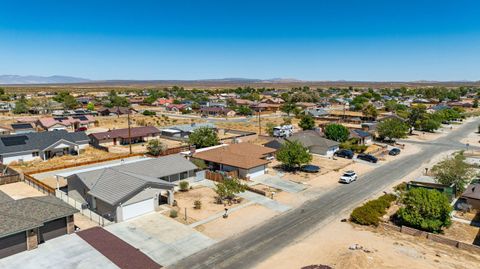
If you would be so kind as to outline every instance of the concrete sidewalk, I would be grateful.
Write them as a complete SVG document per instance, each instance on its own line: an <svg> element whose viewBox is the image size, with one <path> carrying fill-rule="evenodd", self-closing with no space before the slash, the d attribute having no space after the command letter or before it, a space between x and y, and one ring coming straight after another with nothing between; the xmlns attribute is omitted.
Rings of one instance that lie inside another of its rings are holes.
<svg viewBox="0 0 480 269"><path fill-rule="evenodd" d="M291 209L291 207L287 205L282 204L276 201L259 194L248 191L244 191L246 192L240 193L239 192L238 196L258 204L266 207L272 210L282 213Z"/></svg>
<svg viewBox="0 0 480 269"><path fill-rule="evenodd" d="M297 183L278 177L280 176L270 175L263 175L251 179L252 181L272 187L278 189L291 193L296 193L305 190L306 188L307 187L302 184Z"/></svg>
<svg viewBox="0 0 480 269"><path fill-rule="evenodd" d="M212 239L183 224L164 216L157 212L155 212L127 221L108 226L105 229L134 247L140 250L155 261L163 266L167 266L172 264L183 258L193 254L208 247L216 242Z"/></svg>

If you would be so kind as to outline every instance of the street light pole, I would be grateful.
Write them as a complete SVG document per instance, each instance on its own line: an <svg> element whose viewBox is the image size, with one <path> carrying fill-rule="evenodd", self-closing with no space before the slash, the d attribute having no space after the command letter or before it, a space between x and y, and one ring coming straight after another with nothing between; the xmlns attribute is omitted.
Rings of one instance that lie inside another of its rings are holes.
<svg viewBox="0 0 480 269"><path fill-rule="evenodd" d="M128 132L129 148L129 152L131 156L132 153L131 133L130 118L130 109L128 108L127 112L127 116Z"/></svg>

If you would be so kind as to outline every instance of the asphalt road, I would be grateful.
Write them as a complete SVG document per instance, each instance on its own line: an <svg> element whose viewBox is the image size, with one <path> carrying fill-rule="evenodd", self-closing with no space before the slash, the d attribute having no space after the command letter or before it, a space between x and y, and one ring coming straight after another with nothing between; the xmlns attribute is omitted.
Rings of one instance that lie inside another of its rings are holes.
<svg viewBox="0 0 480 269"><path fill-rule="evenodd" d="M276 217L261 225L218 243L204 250L182 260L169 268L185 268L189 269L212 268L252 268L258 263L265 260L271 255L300 237L306 235L314 229L331 222L337 215L352 209L356 205L381 191L396 181L404 177L414 170L419 168L424 163L440 153L454 149L466 149L458 141L472 132L476 131L480 120L476 120L465 124L447 135L437 139L433 142L420 143L422 150L416 154L403 157L398 155L399 159L385 164L359 178L357 182L347 185L343 185L328 192L315 199L309 201L298 208Z"/></svg>

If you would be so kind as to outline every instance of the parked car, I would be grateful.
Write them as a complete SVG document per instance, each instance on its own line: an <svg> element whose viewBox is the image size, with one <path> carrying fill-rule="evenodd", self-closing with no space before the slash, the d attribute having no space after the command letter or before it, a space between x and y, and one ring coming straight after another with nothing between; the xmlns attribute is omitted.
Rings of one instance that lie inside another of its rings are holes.
<svg viewBox="0 0 480 269"><path fill-rule="evenodd" d="M373 163L377 163L378 159L374 156L369 154L366 154L362 153L357 156L357 159L363 160L369 162Z"/></svg>
<svg viewBox="0 0 480 269"><path fill-rule="evenodd" d="M75 132L80 132L88 130L87 129L87 127L80 127L76 129Z"/></svg>
<svg viewBox="0 0 480 269"><path fill-rule="evenodd" d="M352 182L357 180L357 174L353 171L347 171L340 177L339 181L340 183L344 183L348 184Z"/></svg>
<svg viewBox="0 0 480 269"><path fill-rule="evenodd" d="M301 167L301 171L309 173L316 173L320 171L320 167L315 165L304 165Z"/></svg>
<svg viewBox="0 0 480 269"><path fill-rule="evenodd" d="M395 156L400 154L401 150L398 148L394 148L390 150L388 154L392 156Z"/></svg>
<svg viewBox="0 0 480 269"><path fill-rule="evenodd" d="M343 158L351 159L355 156L354 155L353 151L346 149L342 149L337 151L334 153L334 157L335 156Z"/></svg>

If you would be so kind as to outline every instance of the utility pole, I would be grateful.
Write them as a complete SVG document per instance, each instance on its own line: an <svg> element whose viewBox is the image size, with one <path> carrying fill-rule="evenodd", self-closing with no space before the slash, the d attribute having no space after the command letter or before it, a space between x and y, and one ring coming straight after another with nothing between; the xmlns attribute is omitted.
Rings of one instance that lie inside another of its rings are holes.
<svg viewBox="0 0 480 269"><path fill-rule="evenodd" d="M259 135L261 135L261 118L260 113L261 115L261 109L259 109L258 114L258 119L259 131Z"/></svg>
<svg viewBox="0 0 480 269"><path fill-rule="evenodd" d="M131 134L130 117L130 108L128 108L127 112L127 116L128 132L129 148L129 152L131 156L132 153L132 147Z"/></svg>

